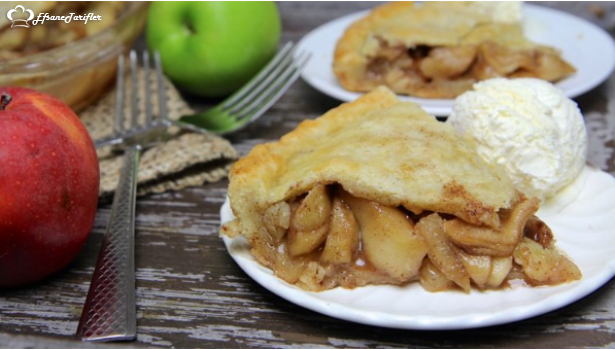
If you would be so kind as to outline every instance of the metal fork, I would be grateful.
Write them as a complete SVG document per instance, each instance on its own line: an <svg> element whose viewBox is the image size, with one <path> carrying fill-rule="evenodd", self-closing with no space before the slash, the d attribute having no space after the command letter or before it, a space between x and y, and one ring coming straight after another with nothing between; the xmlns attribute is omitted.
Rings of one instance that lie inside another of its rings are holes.
<svg viewBox="0 0 615 350"><path fill-rule="evenodd" d="M107 228L77 332L77 337L84 341L123 341L134 340L136 336L135 277L134 250L135 210L138 167L141 150L163 140L170 122L166 118L166 105L164 82L162 76L160 57L157 52L154 56L158 94L158 116L154 120L152 112L151 89L149 79L149 56L146 51L143 55L143 68L145 76L145 124L139 125L137 104L138 100L137 56L134 50L129 55L132 90L130 103L131 109L130 128L124 129L126 118L124 111L124 56L119 56L118 61L114 131L115 136L97 143L97 146L120 142L125 152L125 158L120 175L120 179L115 193Z"/></svg>
<svg viewBox="0 0 615 350"><path fill-rule="evenodd" d="M310 58L311 53L306 52L297 53L292 42L288 42L262 70L243 87L231 96L213 108L198 114L183 117L180 121L189 123L219 134L227 134L238 131L257 119L282 96L299 76Z"/></svg>
<svg viewBox="0 0 615 350"><path fill-rule="evenodd" d="M122 56L118 60L116 109L113 135L95 142L96 148L107 145L122 145L125 150L125 159L120 176L120 181L116 190L107 229L90 288L77 331L77 337L85 341L128 341L136 338L136 321L134 263L134 221L136 198L136 185L140 152L143 148L161 140L170 126L177 126L181 128L204 133L211 131L224 134L239 130L259 117L274 104L298 77L311 55L307 53L295 54L292 43L287 43L270 62L247 85L212 109L200 114L185 117L180 121L167 120L160 57L156 52L154 59L158 86L159 115L157 119L152 119L149 79L146 78L146 122L142 125L137 124L137 98L136 54L133 50L130 55L132 85L131 116L131 128L124 129L123 101L124 97L124 60ZM144 53L144 74L149 78L149 57Z"/></svg>

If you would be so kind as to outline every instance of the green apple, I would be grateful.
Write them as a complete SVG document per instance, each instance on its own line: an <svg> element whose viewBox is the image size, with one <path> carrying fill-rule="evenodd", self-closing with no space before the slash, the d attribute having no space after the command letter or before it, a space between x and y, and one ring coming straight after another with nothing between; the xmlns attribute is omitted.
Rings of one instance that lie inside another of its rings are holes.
<svg viewBox="0 0 615 350"><path fill-rule="evenodd" d="M238 2L163 1L151 3L149 10L146 31L148 48L152 51L159 51L162 59L164 72L180 89L195 94L208 97L217 97L227 95L238 89L254 75L271 59L275 53L281 32L281 21L277 6L272 2Z"/></svg>

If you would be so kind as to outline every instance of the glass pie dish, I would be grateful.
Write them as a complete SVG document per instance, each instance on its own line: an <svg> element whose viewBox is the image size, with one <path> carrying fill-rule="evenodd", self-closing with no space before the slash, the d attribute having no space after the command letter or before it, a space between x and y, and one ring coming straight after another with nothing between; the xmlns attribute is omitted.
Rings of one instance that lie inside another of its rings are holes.
<svg viewBox="0 0 615 350"><path fill-rule="evenodd" d="M32 88L56 96L75 110L80 110L97 99L113 81L115 73L118 55L128 50L142 31L146 18L148 3L142 2L127 2L112 25L98 33L42 52L6 60L0 60L0 86L22 86ZM29 30L33 28L25 29L21 28L17 30Z"/></svg>

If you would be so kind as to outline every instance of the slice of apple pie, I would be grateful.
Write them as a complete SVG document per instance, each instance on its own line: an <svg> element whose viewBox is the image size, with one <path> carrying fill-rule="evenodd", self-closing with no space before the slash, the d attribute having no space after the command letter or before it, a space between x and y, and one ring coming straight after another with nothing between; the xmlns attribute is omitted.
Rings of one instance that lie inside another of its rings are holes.
<svg viewBox="0 0 615 350"><path fill-rule="evenodd" d="M408 2L396 2L378 7L367 16L351 25L337 44L334 57L333 70L342 86L350 91L369 91L384 84L397 93L426 98L453 98L471 88L472 83L494 77L534 77L554 82L574 73L575 69L561 57L558 51L553 48L533 43L524 37L521 21L500 18L509 8L500 9L496 6L487 6L477 2L427 2L419 4Z"/></svg>
<svg viewBox="0 0 615 350"><path fill-rule="evenodd" d="M231 236L244 235L251 245L254 256L283 280L309 290L324 290L339 286L351 288L368 284L387 284L402 285L418 279L427 290L436 291L454 288L499 288L513 279L532 285L552 285L579 279L581 272L570 260L555 249L551 230L534 215L540 202L534 198L526 198L517 191L501 168L488 165L448 125L438 122L415 104L400 102L390 90L381 87L353 102L341 105L315 120L306 120L278 142L259 145L232 167L228 196L236 219L222 226L222 233Z"/></svg>

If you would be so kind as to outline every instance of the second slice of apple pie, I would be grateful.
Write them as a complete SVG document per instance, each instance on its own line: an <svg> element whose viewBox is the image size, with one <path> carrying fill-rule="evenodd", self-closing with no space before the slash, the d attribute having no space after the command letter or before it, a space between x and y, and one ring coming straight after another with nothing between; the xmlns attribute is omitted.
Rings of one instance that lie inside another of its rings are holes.
<svg viewBox="0 0 615 350"><path fill-rule="evenodd" d="M352 24L338 42L335 51L333 69L336 76L343 87L352 91L369 91L380 85L385 85L397 93L426 98L453 98L471 88L473 83L495 77L534 77L554 82L574 73L575 69L561 57L558 51L550 47L533 43L524 36L521 22L517 20L502 20L497 17L509 8L500 9L477 2L426 2L419 4L408 2L396 2L378 7L366 17Z"/></svg>
<svg viewBox="0 0 615 350"><path fill-rule="evenodd" d="M488 165L448 125L438 122L415 104L400 102L387 88L379 88L353 102L341 105L315 120L305 121L278 142L259 145L233 166L230 176L229 196L235 220L223 226L223 234L245 236L251 245L254 256L283 280L309 290L324 290L339 286L351 288L368 284L387 284L402 285L418 279L427 290L434 291L460 288L468 292L473 286L480 289L501 287L514 278L531 285L551 285L579 279L581 274L577 267L555 248L551 230L534 215L540 202L534 198L526 198L516 190L502 169Z"/></svg>

